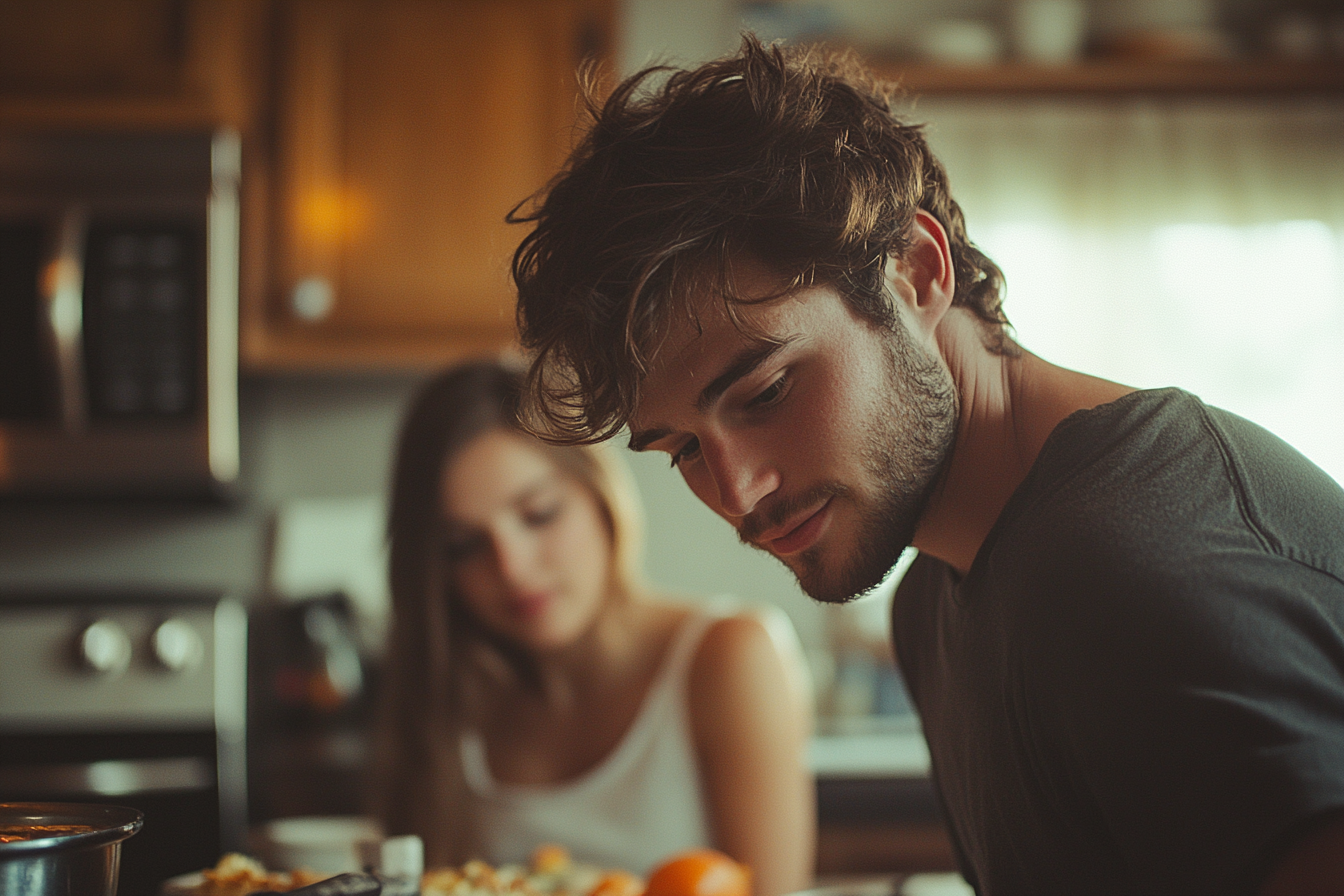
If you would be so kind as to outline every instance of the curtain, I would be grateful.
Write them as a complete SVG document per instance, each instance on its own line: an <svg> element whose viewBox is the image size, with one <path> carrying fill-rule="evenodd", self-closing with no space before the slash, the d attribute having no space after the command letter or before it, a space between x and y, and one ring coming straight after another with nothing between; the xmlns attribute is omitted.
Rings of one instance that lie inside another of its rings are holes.
<svg viewBox="0 0 1344 896"><path fill-rule="evenodd" d="M1200 98L925 100L909 107L907 118L926 123L929 141L947 168L952 188L965 213L970 237L1004 268L1008 286L1004 305L1021 344L1048 360L1139 387L1178 385L1271 429L1344 483L1344 101L1336 97L1268 97Z"/></svg>

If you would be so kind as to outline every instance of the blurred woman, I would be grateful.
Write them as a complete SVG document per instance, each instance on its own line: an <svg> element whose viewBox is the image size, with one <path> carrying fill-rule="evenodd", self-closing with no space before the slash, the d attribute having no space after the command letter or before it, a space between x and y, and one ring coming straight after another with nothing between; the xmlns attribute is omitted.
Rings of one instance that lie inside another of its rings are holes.
<svg viewBox="0 0 1344 896"><path fill-rule="evenodd" d="M639 571L639 513L629 476L604 446L554 447L521 432L512 414L522 375L505 363L483 360L453 368L426 383L404 420L397 454L389 517L390 575L394 616L385 659L386 687L380 736L379 813L389 833L419 834L431 866L481 858L496 864L525 861L541 843L562 844L579 861L646 874L673 852L712 845L750 867L756 896L775 896L810 884L815 840L814 785L805 761L812 701L796 637L779 609L743 612L710 601L674 599L646 588Z"/></svg>

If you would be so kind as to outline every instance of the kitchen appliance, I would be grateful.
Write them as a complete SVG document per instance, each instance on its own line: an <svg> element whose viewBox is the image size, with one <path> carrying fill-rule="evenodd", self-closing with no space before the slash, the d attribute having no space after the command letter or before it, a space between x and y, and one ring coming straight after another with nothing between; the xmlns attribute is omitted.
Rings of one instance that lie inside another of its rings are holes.
<svg viewBox="0 0 1344 896"><path fill-rule="evenodd" d="M147 495L227 494L238 475L237 352L240 141L229 131L72 132L0 126L0 494Z"/></svg>
<svg viewBox="0 0 1344 896"><path fill-rule="evenodd" d="M121 843L142 828L143 816L139 811L119 806L60 803L0 803L0 893L34 896L117 896Z"/></svg>
<svg viewBox="0 0 1344 896"><path fill-rule="evenodd" d="M122 847L121 894L155 896L164 879L214 865L222 853L243 847L246 825L246 613L238 602L217 592L91 592L0 593L0 800L97 803L126 806L144 813L144 829Z"/></svg>

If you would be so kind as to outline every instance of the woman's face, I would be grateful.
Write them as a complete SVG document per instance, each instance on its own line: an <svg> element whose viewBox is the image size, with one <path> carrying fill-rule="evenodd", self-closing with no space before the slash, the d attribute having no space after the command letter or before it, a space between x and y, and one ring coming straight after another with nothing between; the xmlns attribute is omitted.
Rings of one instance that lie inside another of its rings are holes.
<svg viewBox="0 0 1344 896"><path fill-rule="evenodd" d="M446 466L441 485L441 508L447 524L447 549L459 590L469 610L483 626L527 649L540 652L568 646L588 630L605 601L609 587L612 552L611 538L599 505L589 489L557 467L549 447L528 437L497 428L475 438Z"/></svg>

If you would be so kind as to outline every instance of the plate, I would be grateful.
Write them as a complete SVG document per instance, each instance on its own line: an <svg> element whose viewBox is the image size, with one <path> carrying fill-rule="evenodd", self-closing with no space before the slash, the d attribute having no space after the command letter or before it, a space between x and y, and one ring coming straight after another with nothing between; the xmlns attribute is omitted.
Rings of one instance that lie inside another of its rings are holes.
<svg viewBox="0 0 1344 896"><path fill-rule="evenodd" d="M199 871L179 875L169 879L161 885L159 896L195 896L197 890L205 881L204 875Z"/></svg>
<svg viewBox="0 0 1344 896"><path fill-rule="evenodd" d="M974 896L974 891L960 874L953 872L948 873L922 873L912 874L903 881L900 891L901 896Z"/></svg>
<svg viewBox="0 0 1344 896"><path fill-rule="evenodd" d="M787 896L974 896L974 891L957 872L943 873L917 873L913 874L875 877L857 877L845 880L829 881L822 885L789 894Z"/></svg>
<svg viewBox="0 0 1344 896"><path fill-rule="evenodd" d="M899 896L898 884L903 876L896 876L860 877L837 881L830 881L818 886L788 894L788 896Z"/></svg>
<svg viewBox="0 0 1344 896"><path fill-rule="evenodd" d="M206 880L203 872L199 871L178 875L163 882L157 896L197 896Z"/></svg>

